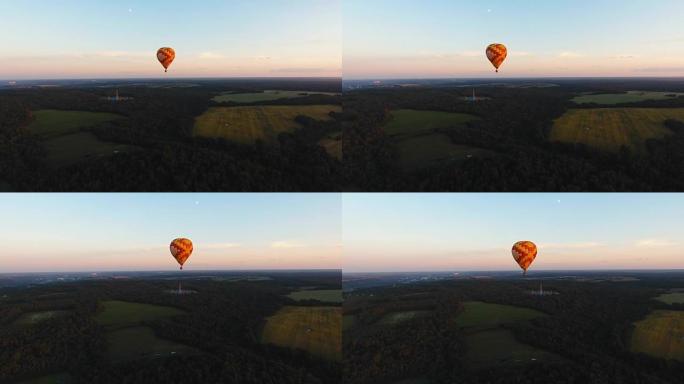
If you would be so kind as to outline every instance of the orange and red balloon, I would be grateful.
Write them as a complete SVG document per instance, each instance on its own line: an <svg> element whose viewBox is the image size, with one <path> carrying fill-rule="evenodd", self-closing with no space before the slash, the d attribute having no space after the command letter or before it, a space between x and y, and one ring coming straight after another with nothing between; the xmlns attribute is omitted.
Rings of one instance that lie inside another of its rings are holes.
<svg viewBox="0 0 684 384"><path fill-rule="evenodd" d="M501 44L492 44L487 47L486 53L487 57L492 64L496 69L497 74L499 69L506 59L507 57L507 49L505 45Z"/></svg>
<svg viewBox="0 0 684 384"><path fill-rule="evenodd" d="M168 69L175 59L176 54L173 48L164 47L157 50L157 58L164 68L167 73Z"/></svg>
<svg viewBox="0 0 684 384"><path fill-rule="evenodd" d="M179 238L172 241L170 245L170 250L172 255L180 265L180 269L182 270L185 263L191 255L193 251L193 244L191 240L184 238Z"/></svg>
<svg viewBox="0 0 684 384"><path fill-rule="evenodd" d="M512 253L513 257L523 271L525 275L528 269L536 258L538 252L537 247L533 242L529 241L519 241L514 244L512 248Z"/></svg>

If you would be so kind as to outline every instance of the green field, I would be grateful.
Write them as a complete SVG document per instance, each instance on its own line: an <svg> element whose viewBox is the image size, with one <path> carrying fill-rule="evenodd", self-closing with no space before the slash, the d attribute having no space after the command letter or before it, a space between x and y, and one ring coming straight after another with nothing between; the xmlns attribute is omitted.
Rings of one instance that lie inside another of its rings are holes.
<svg viewBox="0 0 684 384"><path fill-rule="evenodd" d="M581 104L594 103L604 105L612 105L626 103L631 103L652 100L662 100L673 99L684 95L684 93L664 92L632 91L629 91L625 93L601 94L585 95L578 96L572 99L572 103Z"/></svg>
<svg viewBox="0 0 684 384"><path fill-rule="evenodd" d="M508 364L527 364L536 361L545 361L558 359L558 357L546 351L518 342L510 331L503 329L492 329L467 335L465 339L467 351L466 359L473 367L478 368Z"/></svg>
<svg viewBox="0 0 684 384"><path fill-rule="evenodd" d="M347 330L352 328L356 325L357 319L355 315L344 315L343 318L342 322L342 326L343 330Z"/></svg>
<svg viewBox="0 0 684 384"><path fill-rule="evenodd" d="M199 353L197 350L188 346L167 340L161 339L156 336L151 328L142 326L136 326L107 332L106 336L108 348L107 351L109 360L114 362L132 360L151 357L165 357L173 355L186 355Z"/></svg>
<svg viewBox="0 0 684 384"><path fill-rule="evenodd" d="M468 158L485 154L488 152L477 148L454 144L448 136L440 131L464 126L468 122L478 120L478 117L467 114L436 111L424 111L404 109L393 111L390 120L384 127L385 133L394 139L393 142L399 158L399 166L406 171L413 171L441 164L445 162L464 160Z"/></svg>
<svg viewBox="0 0 684 384"><path fill-rule="evenodd" d="M550 136L550 140L568 143L580 143L597 149L609 151L617 151L623 146L636 150L642 150L645 140L655 138L663 138L672 132L663 125L667 119L673 119L684 121L684 108L605 108L603 109L570 109L562 117L555 121Z"/></svg>
<svg viewBox="0 0 684 384"><path fill-rule="evenodd" d="M59 373L57 374L53 374L44 376L29 380L16 383L19 384L67 384L72 382L72 379L70 375L66 373Z"/></svg>
<svg viewBox="0 0 684 384"><path fill-rule="evenodd" d="M684 311L676 311L656 310L650 314L647 318L636 323L631 342L631 350L634 352L644 353L656 357L684 361Z"/></svg>
<svg viewBox="0 0 684 384"><path fill-rule="evenodd" d="M683 303L684 303L684 292L678 292L676 293L672 293L662 294L655 299L668 304Z"/></svg>
<svg viewBox="0 0 684 384"><path fill-rule="evenodd" d="M432 313L432 311L424 310L414 310L416 311L411 311L393 312L386 315L381 318L378 322L379 325L395 325L407 321L428 316Z"/></svg>
<svg viewBox="0 0 684 384"><path fill-rule="evenodd" d="M93 134L89 132L80 132L51 138L44 141L44 146L47 151L47 160L50 165L54 167L61 167L71 165L82 161L129 151L135 150L135 147L127 145L104 142L100 140Z"/></svg>
<svg viewBox="0 0 684 384"><path fill-rule="evenodd" d="M261 342L288 348L304 350L316 356L329 360L340 361L341 357L342 315L340 307L303 307L285 306L274 315L268 318L261 335Z"/></svg>
<svg viewBox="0 0 684 384"><path fill-rule="evenodd" d="M293 131L301 127L294 119L298 116L303 115L319 120L330 120L330 112L341 112L341 106L329 105L305 105L303 106L256 106L234 107L214 107L210 109L196 119L194 129L194 136L221 138L244 144L251 144L258 140L273 144L277 142L277 138L280 133Z"/></svg>
<svg viewBox="0 0 684 384"><path fill-rule="evenodd" d="M468 122L478 120L476 116L460 113L453 113L437 111L424 111L403 109L401 110L392 111L391 120L385 125L384 130L388 136L410 136L418 134L428 134L440 129L445 129L463 126Z"/></svg>
<svg viewBox="0 0 684 384"><path fill-rule="evenodd" d="M413 137L397 141L395 145L399 155L399 164L402 169L406 171L411 171L438 165L445 162L465 160L470 157L481 156L488 153L487 151L477 148L454 144L448 136L438 133L431 134Z"/></svg>
<svg viewBox="0 0 684 384"><path fill-rule="evenodd" d="M455 318L456 325L460 327L489 327L512 322L528 320L543 316L544 314L536 310L520 307L505 305L480 302L464 302L465 310Z"/></svg>
<svg viewBox="0 0 684 384"><path fill-rule="evenodd" d="M299 301L306 300L317 300L322 302L339 303L343 302L342 294L342 290L303 290L299 291L293 292L288 295L291 299Z"/></svg>
<svg viewBox="0 0 684 384"><path fill-rule="evenodd" d="M95 126L99 124L124 118L123 116L109 113L78 111L39 110L33 112L34 120L29 127L30 131L35 134L46 138L58 136L77 132L81 129Z"/></svg>
<svg viewBox="0 0 684 384"><path fill-rule="evenodd" d="M218 102L252 103L266 101L304 97L312 95L327 95L334 96L339 94L332 93L309 91L294 91L272 90L267 90L262 92L248 93L238 93L226 92L213 98L212 100Z"/></svg>
<svg viewBox="0 0 684 384"><path fill-rule="evenodd" d="M48 311L32 312L26 313L20 316L14 323L16 325L32 325L37 324L46 320L56 318L67 315L71 312L70 311L62 310L54 310L52 311Z"/></svg>
<svg viewBox="0 0 684 384"><path fill-rule="evenodd" d="M121 301L106 301L101 303L103 308L96 318L97 322L102 325L113 328L134 325L138 324L144 321L149 321L165 317L170 317L184 314L185 312L175 308L171 307L153 305Z"/></svg>

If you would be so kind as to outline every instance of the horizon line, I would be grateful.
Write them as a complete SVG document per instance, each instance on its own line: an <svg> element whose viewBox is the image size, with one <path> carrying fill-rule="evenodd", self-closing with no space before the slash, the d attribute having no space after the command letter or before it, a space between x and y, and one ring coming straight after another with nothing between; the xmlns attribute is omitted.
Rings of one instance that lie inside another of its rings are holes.
<svg viewBox="0 0 684 384"><path fill-rule="evenodd" d="M506 76L484 77L479 76L467 77L435 77L427 76L405 77L342 77L343 81L362 81L383 80L387 81L396 80L491 80L500 79L509 80L550 79L659 79L684 80L684 75L672 76L651 76L647 75L641 76L550 76Z"/></svg>
<svg viewBox="0 0 684 384"><path fill-rule="evenodd" d="M346 271L342 270L344 274L387 274L410 273L414 274L425 273L494 273L522 273L518 270L509 269L505 270L434 270L418 271L414 270L396 271ZM622 268L616 268L612 269L552 269L529 271L527 275L537 273L560 272L643 272L653 272L676 271L684 272L684 268L646 268L642 269Z"/></svg>

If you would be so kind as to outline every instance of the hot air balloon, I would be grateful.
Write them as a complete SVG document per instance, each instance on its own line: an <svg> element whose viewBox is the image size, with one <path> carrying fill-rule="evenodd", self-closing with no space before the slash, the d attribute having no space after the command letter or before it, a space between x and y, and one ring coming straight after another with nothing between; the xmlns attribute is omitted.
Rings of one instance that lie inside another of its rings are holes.
<svg viewBox="0 0 684 384"><path fill-rule="evenodd" d="M492 64L496 69L497 74L500 67L507 58L507 49L505 45L501 44L492 44L487 47L486 53L487 57Z"/></svg>
<svg viewBox="0 0 684 384"><path fill-rule="evenodd" d="M535 259L537 255L537 246L533 242L529 241L519 241L513 245L512 250L512 255L515 260L523 270L523 275L525 275L528 269Z"/></svg>
<svg viewBox="0 0 684 384"><path fill-rule="evenodd" d="M180 265L180 269L182 270L184 265L187 260L191 255L193 251L193 245L191 240L183 238L179 238L172 241L170 245L170 250L172 255Z"/></svg>
<svg viewBox="0 0 684 384"><path fill-rule="evenodd" d="M174 49L167 47L162 47L157 52L157 58L162 65L165 69L165 72L168 72L168 68L173 62L175 58L175 53Z"/></svg>

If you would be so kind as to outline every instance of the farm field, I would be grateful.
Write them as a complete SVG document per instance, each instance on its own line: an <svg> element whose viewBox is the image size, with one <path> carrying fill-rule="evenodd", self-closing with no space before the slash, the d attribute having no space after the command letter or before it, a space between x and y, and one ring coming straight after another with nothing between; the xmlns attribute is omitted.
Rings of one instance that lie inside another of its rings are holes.
<svg viewBox="0 0 684 384"><path fill-rule="evenodd" d="M656 310L643 320L635 323L635 327L631 341L631 351L641 353L661 358L684 361L684 312L678 311Z"/></svg>
<svg viewBox="0 0 684 384"><path fill-rule="evenodd" d="M684 303L684 292L678 292L676 293L672 293L662 294L655 299L668 304L683 303Z"/></svg>
<svg viewBox="0 0 684 384"><path fill-rule="evenodd" d="M357 320L355 315L344 315L343 317L342 324L343 330L347 330L353 328L356 324Z"/></svg>
<svg viewBox="0 0 684 384"><path fill-rule="evenodd" d="M98 139L93 133L87 132L79 132L81 133L68 134L55 137L45 140L43 144L47 152L47 160L50 165L54 167L62 167L67 166L89 159L113 155L113 154L136 150L136 147L128 145L105 142Z"/></svg>
<svg viewBox="0 0 684 384"><path fill-rule="evenodd" d="M196 354L198 351L188 346L171 341L162 339L156 336L151 328L142 326L130 327L108 332L106 336L108 348L107 349L108 358L114 362L138 359L152 357L164 357L172 355L179 355Z"/></svg>
<svg viewBox="0 0 684 384"><path fill-rule="evenodd" d="M512 322L528 320L546 315L538 311L526 308L507 305L485 303L483 302L464 302L465 309L455 320L456 325L460 327L489 327Z"/></svg>
<svg viewBox="0 0 684 384"><path fill-rule="evenodd" d="M672 132L663 125L667 119L674 119L684 121L684 108L606 108L602 109L570 109L560 118L555 121L550 136L551 141L570 143L580 143L597 149L609 151L618 151L623 145L637 151L643 149L646 139L663 138Z"/></svg>
<svg viewBox="0 0 684 384"><path fill-rule="evenodd" d="M52 319L57 317L64 316L70 313L70 311L62 310L53 310L55 311L50 311L32 312L24 314L17 319L14 323L16 325L32 325L37 324L46 320Z"/></svg>
<svg viewBox="0 0 684 384"><path fill-rule="evenodd" d="M342 312L340 307L303 307L285 306L274 315L268 318L261 335L261 342L288 348L303 350L326 360L341 361Z"/></svg>
<svg viewBox="0 0 684 384"><path fill-rule="evenodd" d="M319 141L319 145L325 149L328 154L332 157L342 161L343 157L342 132L338 132L331 134Z"/></svg>
<svg viewBox="0 0 684 384"><path fill-rule="evenodd" d="M96 319L99 324L112 328L133 325L145 321L154 320L158 318L175 316L185 314L181 310L171 307L120 301L106 301L102 302L103 310L97 315Z"/></svg>
<svg viewBox="0 0 684 384"><path fill-rule="evenodd" d="M448 136L438 133L434 133L403 139L396 142L395 146L399 155L399 164L401 168L407 171L416 170L442 164L448 161L459 161L472 157L484 155L491 152L482 149L461 145L454 144Z"/></svg>
<svg viewBox="0 0 684 384"><path fill-rule="evenodd" d="M572 102L579 104L583 104L594 103L604 105L612 105L624 103L631 103L652 100L662 100L673 99L684 95L684 93L664 92L634 91L629 91L625 93L602 94L586 95L581 95L572 99Z"/></svg>
<svg viewBox="0 0 684 384"><path fill-rule="evenodd" d="M214 107L210 109L196 119L194 129L194 136L221 138L244 144L251 144L259 140L272 144L277 143L277 138L280 133L293 131L301 127L294 119L298 116L303 115L319 120L330 120L330 112L341 112L341 106L331 105L305 105L303 106L256 106L234 107Z"/></svg>
<svg viewBox="0 0 684 384"><path fill-rule="evenodd" d="M252 103L257 102L278 100L310 96L311 95L324 95L335 96L339 94L334 93L307 91L296 91L274 90L267 90L262 92L244 93L240 93L226 92L213 98L212 100L218 102Z"/></svg>
<svg viewBox="0 0 684 384"><path fill-rule="evenodd" d="M433 312L426 310L417 310L415 311L408 311L396 312L390 313L382 317L378 322L379 325L395 325L400 323L418 318L429 316Z"/></svg>
<svg viewBox="0 0 684 384"><path fill-rule="evenodd" d="M342 294L342 290L302 290L293 292L288 295L291 299L298 301L309 300L317 300L323 302L339 303L343 302Z"/></svg>
<svg viewBox="0 0 684 384"><path fill-rule="evenodd" d="M400 110L392 111L391 120L385 125L384 129L386 134L391 137L404 136L409 136L419 134L426 134L431 133L438 129L446 129L461 126L468 122L478 120L478 117L469 114L434 111L424 111L404 109Z"/></svg>
<svg viewBox="0 0 684 384"><path fill-rule="evenodd" d="M46 138L63 135L76 132L83 128L91 127L99 124L124 118L123 116L110 113L78 111L44 110L33 111L34 120L28 127L31 132L42 137Z"/></svg>
<svg viewBox="0 0 684 384"><path fill-rule="evenodd" d="M545 361L558 359L559 357L540 349L518 342L510 331L503 329L494 329L467 335L465 339L467 350L466 358L475 368L481 368L495 365L497 366L505 364L526 364L536 361Z"/></svg>

